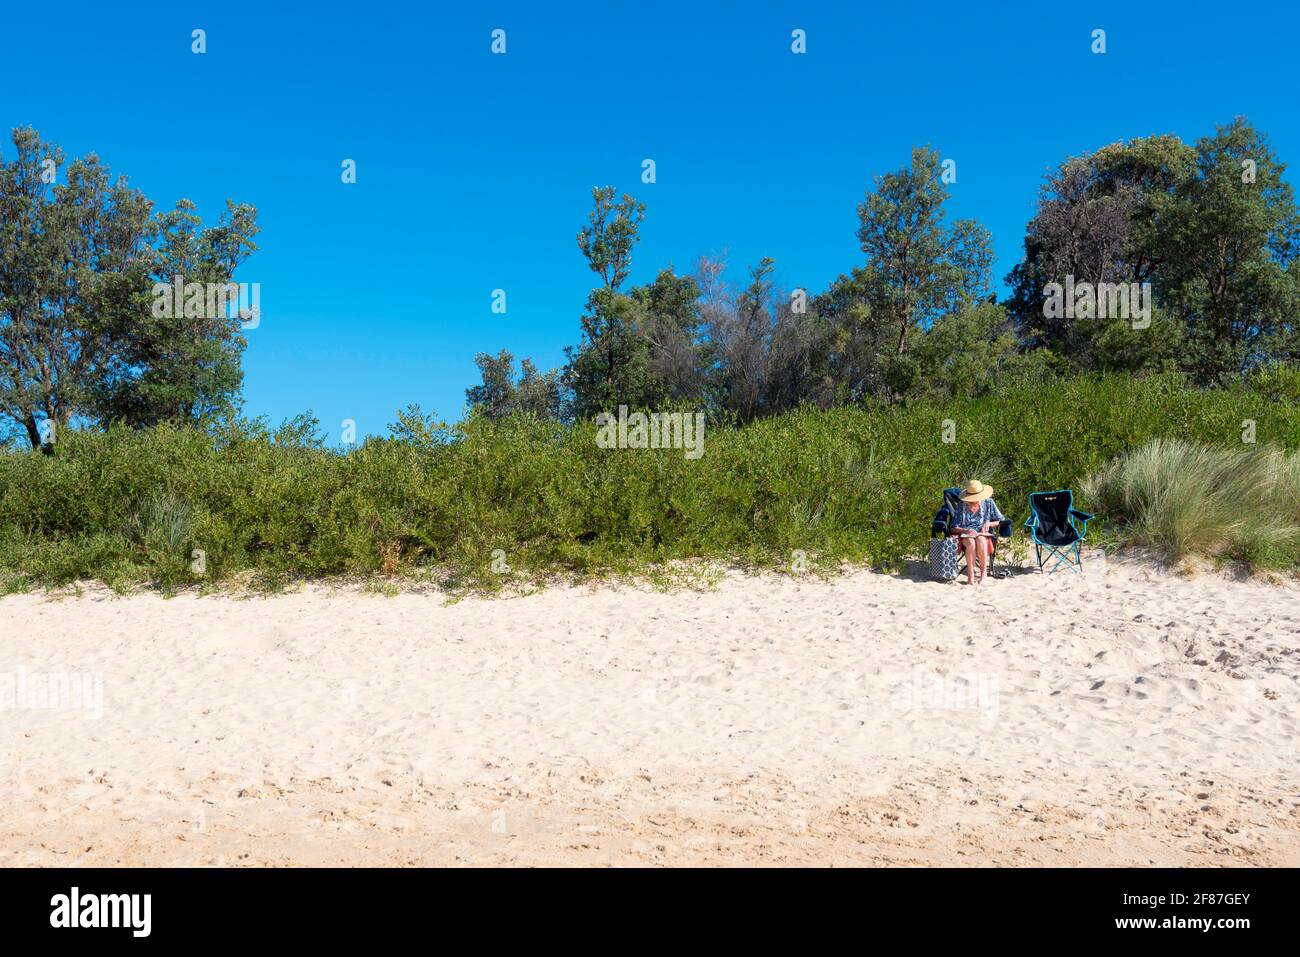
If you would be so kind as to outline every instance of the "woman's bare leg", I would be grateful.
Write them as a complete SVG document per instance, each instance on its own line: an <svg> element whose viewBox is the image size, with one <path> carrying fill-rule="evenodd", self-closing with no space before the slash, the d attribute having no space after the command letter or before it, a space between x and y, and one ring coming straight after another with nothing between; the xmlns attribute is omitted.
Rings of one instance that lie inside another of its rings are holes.
<svg viewBox="0 0 1300 957"><path fill-rule="evenodd" d="M960 540L966 559L968 583L973 585L975 581L974 577L975 573L976 556L976 539L972 537L964 537Z"/></svg>
<svg viewBox="0 0 1300 957"><path fill-rule="evenodd" d="M976 539L976 550L978 555L979 567L979 577L981 582L986 578L987 570L989 551L989 543L987 539L983 538Z"/></svg>

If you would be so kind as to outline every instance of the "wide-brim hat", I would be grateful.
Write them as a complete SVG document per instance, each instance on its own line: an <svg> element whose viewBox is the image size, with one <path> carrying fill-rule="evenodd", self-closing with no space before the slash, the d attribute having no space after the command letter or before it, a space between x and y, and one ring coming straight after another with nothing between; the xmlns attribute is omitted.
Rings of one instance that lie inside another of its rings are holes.
<svg viewBox="0 0 1300 957"><path fill-rule="evenodd" d="M965 486L959 498L965 502L979 502L992 496L993 490L991 486L986 485L980 481L971 479Z"/></svg>

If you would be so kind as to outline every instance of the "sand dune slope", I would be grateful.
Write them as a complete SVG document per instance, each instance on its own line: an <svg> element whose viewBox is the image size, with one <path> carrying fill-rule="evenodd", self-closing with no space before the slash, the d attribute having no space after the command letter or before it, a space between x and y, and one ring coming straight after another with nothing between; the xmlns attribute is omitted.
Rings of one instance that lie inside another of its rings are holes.
<svg viewBox="0 0 1300 957"><path fill-rule="evenodd" d="M525 598L457 602L412 593L390 598L319 586L272 599L115 597L100 590L57 602L35 594L0 599L0 784L4 785L0 864L1066 864L1300 864L1300 591L1208 576L1191 581L1116 560L1093 564L1085 577L1022 575L975 589L857 571L834 581L730 575L715 592L656 593L627 587L557 588Z"/></svg>

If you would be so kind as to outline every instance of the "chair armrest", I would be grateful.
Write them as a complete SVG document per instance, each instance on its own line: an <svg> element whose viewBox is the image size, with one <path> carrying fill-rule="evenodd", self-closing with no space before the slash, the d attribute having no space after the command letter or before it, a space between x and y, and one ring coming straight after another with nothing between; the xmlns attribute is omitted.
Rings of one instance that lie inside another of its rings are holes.
<svg viewBox="0 0 1300 957"><path fill-rule="evenodd" d="M998 536L1004 538L1011 538L1013 531L1013 522L1009 519L1004 519L998 523Z"/></svg>
<svg viewBox="0 0 1300 957"><path fill-rule="evenodd" d="M1075 517L1081 519L1086 522L1095 517L1094 515L1075 508L1071 508L1070 514Z"/></svg>

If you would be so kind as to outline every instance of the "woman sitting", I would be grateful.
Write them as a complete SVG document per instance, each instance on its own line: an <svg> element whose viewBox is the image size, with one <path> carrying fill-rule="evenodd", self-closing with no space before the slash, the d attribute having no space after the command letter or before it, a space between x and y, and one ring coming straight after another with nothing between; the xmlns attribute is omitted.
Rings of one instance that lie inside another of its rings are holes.
<svg viewBox="0 0 1300 957"><path fill-rule="evenodd" d="M965 552L968 584L976 584L976 565L978 561L979 583L985 578L997 526L1006 518L992 499L993 489L978 480L973 479L964 486L960 498L965 507L958 508L952 520L952 532L956 540L958 549Z"/></svg>

